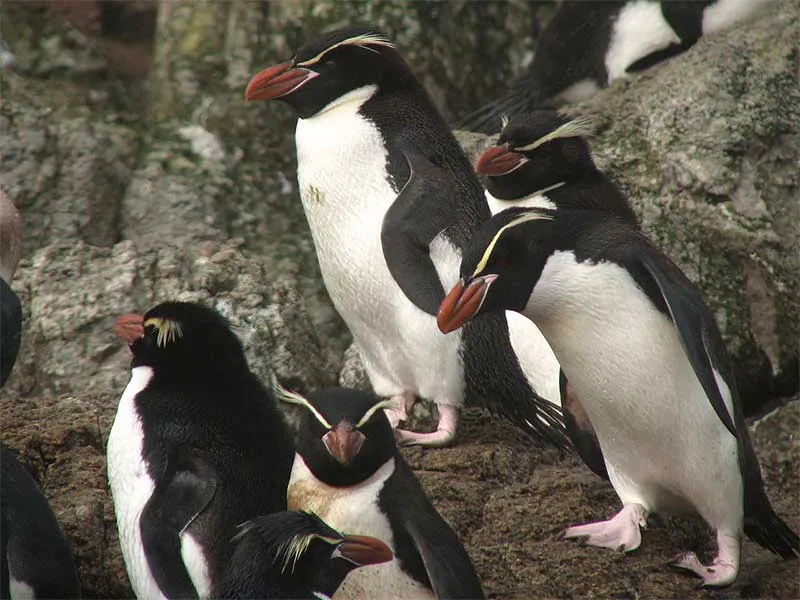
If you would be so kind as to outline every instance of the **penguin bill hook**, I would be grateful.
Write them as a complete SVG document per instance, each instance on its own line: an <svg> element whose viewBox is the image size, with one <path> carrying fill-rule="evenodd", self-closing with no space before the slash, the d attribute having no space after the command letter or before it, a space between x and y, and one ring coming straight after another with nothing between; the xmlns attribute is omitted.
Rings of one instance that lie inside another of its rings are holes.
<svg viewBox="0 0 800 600"><path fill-rule="evenodd" d="M292 93L319 75L316 71L296 66L292 60L266 68L253 76L246 89L245 100L250 101L258 100L265 101L282 97Z"/></svg>
<svg viewBox="0 0 800 600"><path fill-rule="evenodd" d="M437 316L437 325L442 333L449 333L456 330L477 314L482 306L491 285L497 278L497 274L489 274L475 277L466 285L463 278L457 282L441 303Z"/></svg>

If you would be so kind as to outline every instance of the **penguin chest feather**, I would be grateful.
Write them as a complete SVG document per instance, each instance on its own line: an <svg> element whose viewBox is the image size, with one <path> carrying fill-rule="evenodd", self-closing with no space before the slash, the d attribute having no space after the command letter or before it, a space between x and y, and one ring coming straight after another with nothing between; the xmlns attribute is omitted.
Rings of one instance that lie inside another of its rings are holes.
<svg viewBox="0 0 800 600"><path fill-rule="evenodd" d="M387 462L369 478L358 485L341 488L329 486L316 478L300 455L296 455L287 495L289 510L311 510L336 529L348 533L371 536L382 540L396 552L393 530L387 517L380 509L378 501L380 491L395 469L394 458ZM399 560L395 557L391 562L352 571L333 597L337 599L382 598L396 598L430 600L434 598L432 591L411 577L402 570Z"/></svg>
<svg viewBox="0 0 800 600"><path fill-rule="evenodd" d="M548 259L524 313L537 323L550 343L572 387L581 400L599 437L612 483L623 502L636 502L652 510L681 511L693 505L712 525L741 521L742 480L739 468L737 442L714 411L686 355L672 320L655 306L626 269L613 262L577 262L572 252L557 252ZM728 412L732 414L732 399L728 387L715 370L716 379L725 400Z"/></svg>
<svg viewBox="0 0 800 600"><path fill-rule="evenodd" d="M135 397L147 386L153 375L151 367L140 366L132 369L131 378L120 400L114 422L109 435L107 453L109 483L112 491L121 547L133 590L138 598L164 598L151 572L144 552L139 523L142 512L155 488L142 455L144 433L140 417L136 411Z"/></svg>
<svg viewBox="0 0 800 600"><path fill-rule="evenodd" d="M408 390L431 399L460 397L463 392L463 371L458 350L461 336L442 336L437 329L434 317L425 313L412 303L399 288L386 265L381 242L381 230L386 213L398 195L386 171L387 149L379 129L359 112L360 107L374 92L374 86L368 86L345 95L313 118L299 119L296 132L299 189L304 209L312 234L325 286L337 310L349 327L359 347L375 391L381 395L395 395ZM455 281L460 261L460 254L446 240L435 240L431 247L431 257L445 286Z"/></svg>

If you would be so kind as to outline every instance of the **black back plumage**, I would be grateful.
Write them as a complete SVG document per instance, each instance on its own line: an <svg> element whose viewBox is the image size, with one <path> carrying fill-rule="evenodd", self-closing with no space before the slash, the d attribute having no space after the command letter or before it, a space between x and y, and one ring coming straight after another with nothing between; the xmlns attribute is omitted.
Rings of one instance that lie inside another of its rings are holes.
<svg viewBox="0 0 800 600"><path fill-rule="evenodd" d="M472 563L457 536L432 505L417 479L397 449L391 425L383 411L378 410L358 428L365 437L361 451L349 465L343 465L334 460L326 450L321 438L327 430L311 413L306 416L299 430L297 450L312 473L319 480L334 487L353 486L369 478L382 466L393 459L395 468L378 494L379 509L387 516L392 529L395 555L405 572L430 589L440 598L484 598L483 593ZM373 393L338 388L313 393L306 398L333 427L343 420L356 425L379 400Z"/></svg>
<svg viewBox="0 0 800 600"><path fill-rule="evenodd" d="M145 335L132 344L133 366L151 366L154 377L134 401L144 429L143 457L156 488L139 522L154 576L169 594L192 596L193 587L180 558L179 532L190 524L189 531L205 550L211 582L218 582L231 552L229 541L239 524L258 515L285 510L287 487L294 453L291 435L272 396L249 370L241 344L219 313L197 304L168 302L151 309L144 317Z"/></svg>
<svg viewBox="0 0 800 600"><path fill-rule="evenodd" d="M10 598L10 578L30 586L37 598L77 598L81 596L80 583L70 547L46 499L32 477L15 455L4 443L0 442L0 467L2 471L0 491L0 533L2 537L0 560L3 569L0 584L0 598Z"/></svg>
<svg viewBox="0 0 800 600"><path fill-rule="evenodd" d="M800 557L799 537L773 510L766 495L757 459L750 439L732 369L719 329L699 290L669 258L655 248L643 234L616 215L599 211L584 210L554 211L542 209L510 209L495 216L478 231L462 262L462 276L469 278L483 257L487 246L501 228L522 215L539 213L549 218L529 221L511 229L498 239L483 272L504 273L494 283L483 304L482 310L521 309L525 306L549 256L558 250L571 250L579 262L613 262L625 268L653 305L673 322L687 357L713 408L726 429L737 438L739 462L744 484L744 531L752 540L786 559ZM729 387L734 412L729 413L714 375L715 369Z"/></svg>
<svg viewBox="0 0 800 600"><path fill-rule="evenodd" d="M22 326L22 310L19 298L4 279L0 276L0 388L4 385L10 374L16 361L21 342Z"/></svg>
<svg viewBox="0 0 800 600"><path fill-rule="evenodd" d="M344 580L348 573L359 566L342 557L333 556L334 549L345 539L343 535L329 526L317 516L310 513L289 511L276 513L254 519L242 525L234 540L236 549L227 567L221 591L221 598L265 598L304 599L320 598L315 593L332 596ZM311 538L304 550L295 558L292 554L292 545L303 538Z"/></svg>
<svg viewBox="0 0 800 600"><path fill-rule="evenodd" d="M555 105L560 94L578 82L589 80L601 88L607 86L608 76L605 59L611 40L614 22L629 1L571 1L562 2L539 38L533 60L527 70L512 82L506 94L471 113L459 123L458 128L490 134L498 132L501 127L501 117ZM640 71L689 49L702 36L702 11L716 0L661 0L661 10L665 19L681 40L643 56L627 66L626 71L631 74Z"/></svg>

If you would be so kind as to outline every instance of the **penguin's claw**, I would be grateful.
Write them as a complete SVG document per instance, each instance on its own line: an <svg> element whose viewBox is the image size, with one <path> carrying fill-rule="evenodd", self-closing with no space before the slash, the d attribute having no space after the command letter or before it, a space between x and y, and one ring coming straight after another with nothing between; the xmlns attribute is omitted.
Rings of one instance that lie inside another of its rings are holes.
<svg viewBox="0 0 800 600"><path fill-rule="evenodd" d="M641 533L640 528L646 526L646 520L647 512L642 505L635 504L628 504L610 520L585 524L567 528L560 537L564 539L572 539L577 538L580 544L607 548L622 552L629 552L638 548L641 542Z"/></svg>
<svg viewBox="0 0 800 600"><path fill-rule="evenodd" d="M456 433L440 428L436 432L428 433L421 433L398 429L395 430L395 437L396 443L400 446L408 446L417 445L429 447L444 447L450 444L454 438Z"/></svg>
<svg viewBox="0 0 800 600"><path fill-rule="evenodd" d="M735 580L738 570L737 566L729 562L722 560L718 557L708 566L702 564L694 552L685 552L678 555L668 562L668 566L678 569L690 571L702 578L703 581L696 586L697 588L712 587L722 587L730 584Z"/></svg>
<svg viewBox="0 0 800 600"><path fill-rule="evenodd" d="M416 396L412 393L405 393L393 396L390 399L395 402L396 407L383 409L390 422L392 429L397 429L399 423L408 419L408 415L411 411L416 401Z"/></svg>

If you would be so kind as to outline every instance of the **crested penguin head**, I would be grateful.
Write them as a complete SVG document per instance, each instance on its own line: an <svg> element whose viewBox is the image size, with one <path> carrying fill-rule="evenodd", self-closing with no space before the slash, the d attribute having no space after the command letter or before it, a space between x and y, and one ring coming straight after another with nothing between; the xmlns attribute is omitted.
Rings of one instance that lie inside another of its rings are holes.
<svg viewBox="0 0 800 600"><path fill-rule="evenodd" d="M20 216L16 207L0 188L0 277L10 284L22 253L22 230Z"/></svg>
<svg viewBox="0 0 800 600"><path fill-rule="evenodd" d="M394 558L391 549L382 541L372 537L344 534L332 528L314 513L297 511L272 513L244 523L233 540L236 546L226 579L225 592L239 598L239 592L268 591L271 597L311 597L326 598L332 596L350 571L360 567L386 562Z"/></svg>
<svg viewBox="0 0 800 600"><path fill-rule="evenodd" d="M538 110L532 112L516 114L509 119L504 119L502 129L496 145L485 150L478 160L475 167L476 172L487 177L487 190L496 198L510 200L526 197L533 193L584 175L597 173L589 145L584 136L591 134L591 120L580 118L571 120L554 110Z"/></svg>
<svg viewBox="0 0 800 600"><path fill-rule="evenodd" d="M564 220L557 211L542 208L530 209L513 208L501 212L482 224L475 234L462 256L461 277L442 302L437 317L437 325L444 334L453 331L478 314L502 310L522 311L527 305L534 287L550 255L558 246L553 243L556 238L565 239L572 237L561 231L553 232L553 224ZM561 222L560 226L571 224Z"/></svg>
<svg viewBox="0 0 800 600"><path fill-rule="evenodd" d="M134 314L120 317L115 324L115 333L128 343L133 356L132 367L149 366L156 371L169 372L171 376L191 380L217 378L221 373L232 374L247 371L247 364L241 343L224 318L214 310L196 303L178 302L165 302L154 307L142 316Z"/></svg>
<svg viewBox="0 0 800 600"><path fill-rule="evenodd" d="M407 64L395 49L395 45L376 29L356 25L327 32L309 40L299 48L291 60L265 69L254 76L248 84L245 95L246 100L264 100L279 99L293 107L301 118L312 117L344 96L362 90L370 95L370 85L383 90L396 89L415 80Z"/></svg>
<svg viewBox="0 0 800 600"><path fill-rule="evenodd" d="M278 399L307 407L308 413L299 428L296 448L315 477L326 484L339 487L352 486L368 478L397 453L393 431L383 409L390 405L391 401L381 401L375 394L347 388L332 388L315 392L305 396L289 391L274 383L273 387Z"/></svg>

